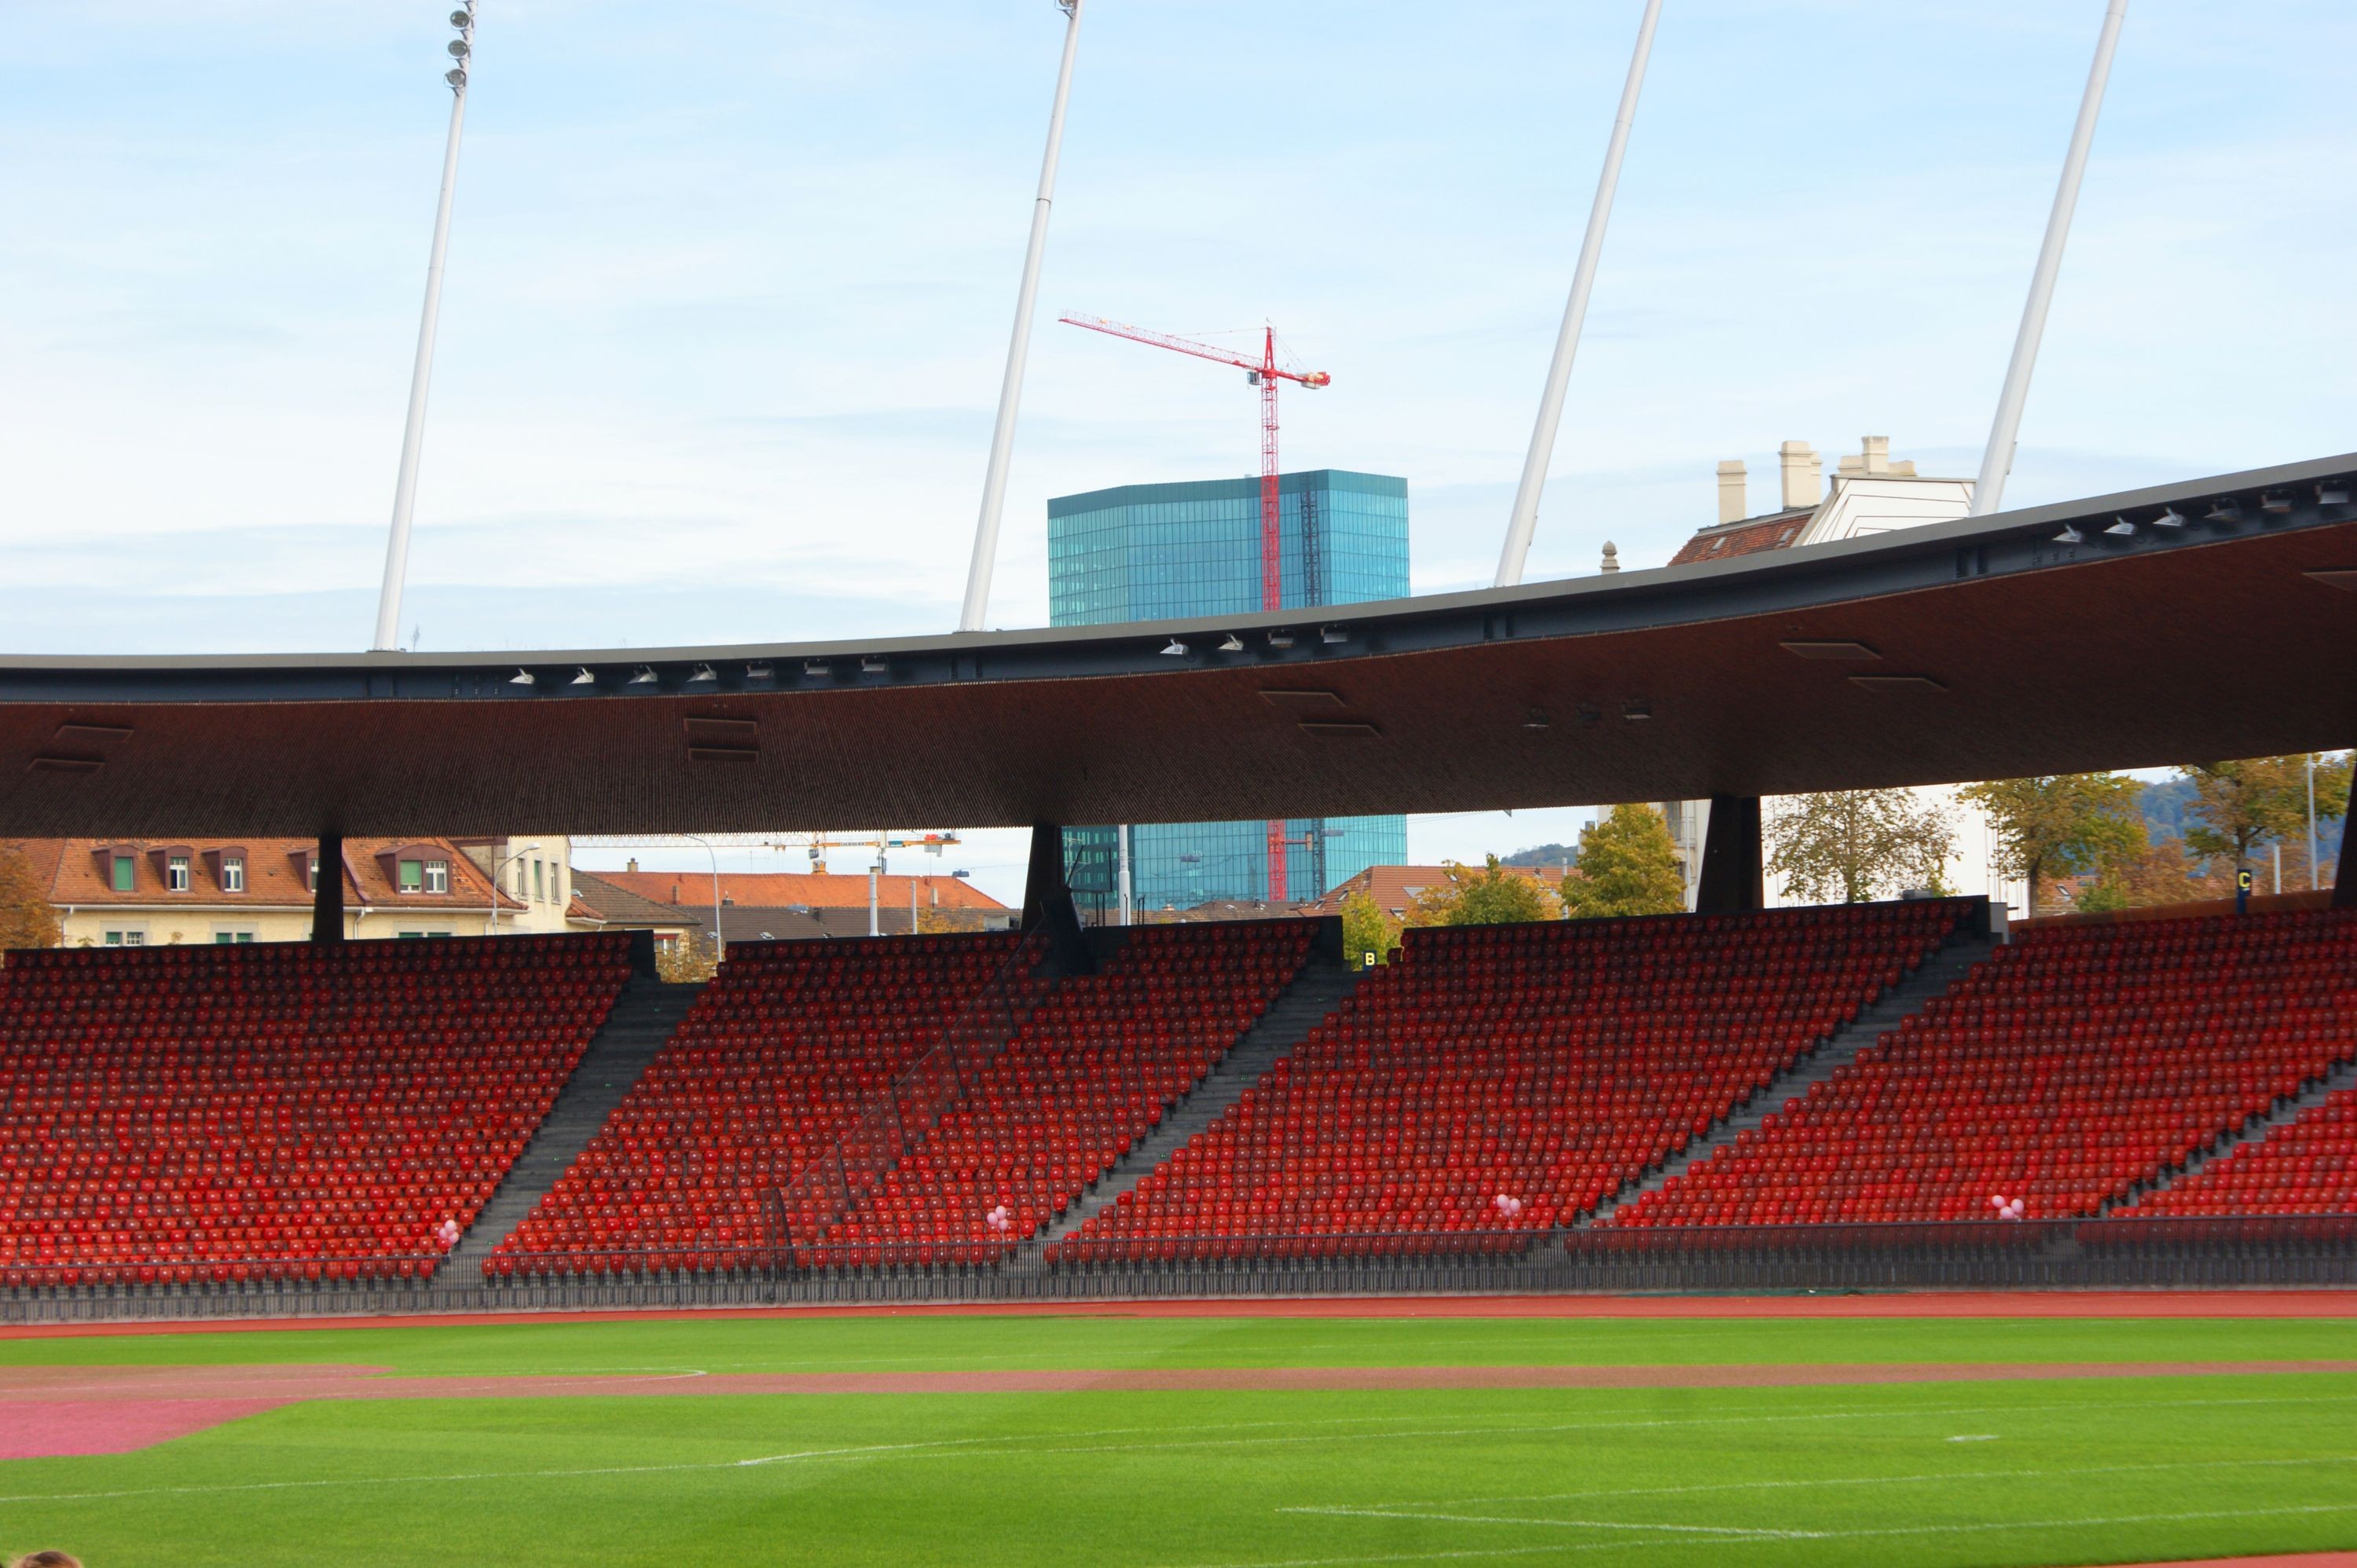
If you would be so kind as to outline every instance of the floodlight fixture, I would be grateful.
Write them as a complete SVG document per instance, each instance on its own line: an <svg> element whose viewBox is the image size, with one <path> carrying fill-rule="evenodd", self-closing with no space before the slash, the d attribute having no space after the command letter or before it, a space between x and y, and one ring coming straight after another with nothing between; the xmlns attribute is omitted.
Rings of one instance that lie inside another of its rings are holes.
<svg viewBox="0 0 2357 1568"><path fill-rule="evenodd" d="M1652 715L1650 699L1627 699L1622 705L1622 716L1624 720L1632 722L1649 720Z"/></svg>
<svg viewBox="0 0 2357 1568"><path fill-rule="evenodd" d="M643 664L636 667L627 684L635 686L658 683L658 676L651 667Z"/></svg>
<svg viewBox="0 0 2357 1568"><path fill-rule="evenodd" d="M2083 536L2074 526L2067 525L2054 537L2052 542L2066 545L2075 545L2083 542Z"/></svg>
<svg viewBox="0 0 2357 1568"><path fill-rule="evenodd" d="M697 663L688 678L689 683L712 683L716 682L716 671L709 663Z"/></svg>
<svg viewBox="0 0 2357 1568"><path fill-rule="evenodd" d="M1231 632L1218 646L1218 650L1224 652L1235 652L1244 650L1245 645L1241 638Z"/></svg>
<svg viewBox="0 0 2357 1568"><path fill-rule="evenodd" d="M2114 524L2103 531L2105 535L2123 538L2133 537L2136 532L2135 526L2123 517L2118 517Z"/></svg>
<svg viewBox="0 0 2357 1568"><path fill-rule="evenodd" d="M862 658L861 668L863 672L870 674L880 674L888 672L888 663L882 656L869 656Z"/></svg>
<svg viewBox="0 0 2357 1568"><path fill-rule="evenodd" d="M1542 709L1533 706L1528 711L1521 727L1528 729L1544 729L1550 726L1550 716Z"/></svg>
<svg viewBox="0 0 2357 1568"><path fill-rule="evenodd" d="M774 680L774 667L769 660L749 661L745 668L747 680L766 682Z"/></svg>
<svg viewBox="0 0 2357 1568"><path fill-rule="evenodd" d="M1347 628L1336 625L1320 628L1319 636L1321 643L1330 645L1349 642L1350 638Z"/></svg>
<svg viewBox="0 0 2357 1568"><path fill-rule="evenodd" d="M463 30L471 28L475 19L471 12L465 9L457 9L450 13L449 23L452 27Z"/></svg>
<svg viewBox="0 0 2357 1568"><path fill-rule="evenodd" d="M463 90L468 81L468 75L463 68L455 68L445 73L445 79L454 91Z"/></svg>
<svg viewBox="0 0 2357 1568"><path fill-rule="evenodd" d="M580 667L569 683L574 686L591 685L596 684L596 676L586 667Z"/></svg>
<svg viewBox="0 0 2357 1568"><path fill-rule="evenodd" d="M2204 515L2205 521L2214 523L2231 526L2244 520L2238 502L2231 498L2219 499Z"/></svg>
<svg viewBox="0 0 2357 1568"><path fill-rule="evenodd" d="M1268 646L1277 649L1290 649L1295 643L1295 635L1290 628L1275 628L1267 633L1266 639Z"/></svg>
<svg viewBox="0 0 2357 1568"><path fill-rule="evenodd" d="M2347 505L2351 499L2351 489L2346 480L2326 482L2318 486L2317 498L2319 505Z"/></svg>
<svg viewBox="0 0 2357 1568"><path fill-rule="evenodd" d="M806 660L803 666L803 675L810 677L822 678L830 674L830 666L825 660Z"/></svg>
<svg viewBox="0 0 2357 1568"><path fill-rule="evenodd" d="M2292 504L2288 495L2281 492L2265 493L2262 498L2261 508L2263 511L2273 514L2285 514L2290 512Z"/></svg>
<svg viewBox="0 0 2357 1568"><path fill-rule="evenodd" d="M2165 507L2164 511L2158 517L2152 520L2151 525L2158 528L2168 528L2172 529L2181 527L2186 521L2182 515L2178 513L2171 508Z"/></svg>
<svg viewBox="0 0 2357 1568"><path fill-rule="evenodd" d="M512 685L528 686L537 685L537 678L527 670L519 668L515 675L510 678L508 683Z"/></svg>
<svg viewBox="0 0 2357 1568"><path fill-rule="evenodd" d="M456 59L462 62L470 55L470 47L465 38L457 38L449 41L447 47L448 53Z"/></svg>
<svg viewBox="0 0 2357 1568"><path fill-rule="evenodd" d="M1160 650L1163 656L1184 657L1189 651L1188 646L1182 641L1173 638L1167 646Z"/></svg>

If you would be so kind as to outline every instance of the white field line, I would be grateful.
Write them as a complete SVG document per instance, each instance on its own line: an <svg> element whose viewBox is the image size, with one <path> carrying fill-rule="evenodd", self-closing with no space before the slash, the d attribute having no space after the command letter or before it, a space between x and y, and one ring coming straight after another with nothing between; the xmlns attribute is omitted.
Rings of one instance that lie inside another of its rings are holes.
<svg viewBox="0 0 2357 1568"><path fill-rule="evenodd" d="M1816 1488L1850 1486L1881 1486L1980 1480L2034 1479L2053 1477L2130 1474L2222 1468L2299 1466L2357 1464L2357 1453L2288 1458L2222 1459L2106 1466L1931 1473L1913 1475L1757 1480L1630 1488L1600 1488L1534 1494L1491 1495L1433 1500L1383 1500L1362 1506L1383 1509L1448 1508L1517 1502L1573 1501L1598 1498L1675 1496L1733 1491ZM1277 1509L1288 1513L1319 1513L1337 1510L1322 1505L1303 1505Z"/></svg>
<svg viewBox="0 0 2357 1568"><path fill-rule="evenodd" d="M2040 1413L2067 1410L2141 1412L2156 1408L2349 1402L2357 1395L2154 1402L2076 1402L1997 1407L1860 1408L1798 1413L1714 1414L1642 1420L1519 1423L1351 1433L1328 1432L1077 1445L1060 1439L1186 1431L1232 1433L1252 1425L1301 1426L1295 1421L1211 1424L1192 1428L1152 1427L939 1440L927 1442L805 1450L739 1460L389 1477L358 1477L121 1489L74 1493L0 1496L0 1503L15 1504L327 1488L731 1470L780 1464L861 1459L888 1454L926 1458L984 1458L1073 1453L1135 1453L1201 1448L1501 1435L1542 1435L1570 1432L1812 1422L1858 1417L1885 1420L1962 1414Z"/></svg>
<svg viewBox="0 0 2357 1568"><path fill-rule="evenodd" d="M1346 1517L1649 1532L1687 1533L1747 1539L1824 1539L1826 1531L1755 1527L1727 1527L1664 1523L1425 1512L1394 1509L1332 1506L1314 1509L1298 1508L1275 1510L1282 1513L1314 1514L1323 1517Z"/></svg>
<svg viewBox="0 0 2357 1568"><path fill-rule="evenodd" d="M2357 1501L2344 1503L2287 1506L2264 1509L2146 1514L2024 1521L2003 1521L1799 1532L1803 1538L1818 1540L1879 1539L1926 1535L2047 1530L2139 1523L2204 1521L2357 1512ZM1329 1568L1343 1564L1499 1559L1568 1552L1629 1549L1654 1543L1627 1539L1485 1549L1477 1548L1378 1555L1364 1553L1311 1559L1262 1560L1176 1565L1179 1568ZM1791 1532L1756 1530L1724 1535L1675 1538L1682 1547L1727 1545L1789 1538ZM1477 1521L1523 1525L1545 1524L1558 1521L1503 1519ZM1610 1527L1668 1531L1677 1526Z"/></svg>

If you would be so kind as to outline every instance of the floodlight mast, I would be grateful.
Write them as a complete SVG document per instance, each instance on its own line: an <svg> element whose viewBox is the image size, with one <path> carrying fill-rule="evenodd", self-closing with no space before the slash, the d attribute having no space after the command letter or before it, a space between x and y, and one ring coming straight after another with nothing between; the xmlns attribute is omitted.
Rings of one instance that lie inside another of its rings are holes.
<svg viewBox="0 0 2357 1568"><path fill-rule="evenodd" d="M982 630L986 613L1002 515L1008 463L1018 410L1041 263L1051 209L1083 0L1056 0L1068 19L1040 178L1039 184L987 467L967 586L958 628L963 631Z"/></svg>
<svg viewBox="0 0 2357 1568"><path fill-rule="evenodd" d="M472 59L476 0L467 0L449 16L459 36L449 43L448 51L457 63L444 76L454 94L430 254L426 285L377 618L371 650L377 651L395 650L427 398L436 343L440 296Z"/></svg>
<svg viewBox="0 0 2357 1568"><path fill-rule="evenodd" d="M1647 0L1624 89L1611 130L1604 163L1512 509L1493 586L1517 586L1522 580L1587 309L1662 6L1662 0Z"/></svg>
<svg viewBox="0 0 2357 1568"><path fill-rule="evenodd" d="M2018 428L2124 17L2127 0L2109 0L2080 112L2071 140L1969 510L1973 517L1997 512L2015 456Z"/></svg>

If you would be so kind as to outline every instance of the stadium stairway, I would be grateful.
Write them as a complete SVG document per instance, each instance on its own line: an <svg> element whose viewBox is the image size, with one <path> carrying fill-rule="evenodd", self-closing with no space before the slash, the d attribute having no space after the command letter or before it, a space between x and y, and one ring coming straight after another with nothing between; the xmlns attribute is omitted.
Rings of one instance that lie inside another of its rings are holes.
<svg viewBox="0 0 2357 1568"><path fill-rule="evenodd" d="M479 1288L483 1284L482 1263L500 1241L514 1230L584 1151L674 1032L703 989L702 983L666 984L640 974L629 982L547 1113L472 1225L433 1275L436 1291Z"/></svg>
<svg viewBox="0 0 2357 1568"><path fill-rule="evenodd" d="M1995 950L1996 943L1987 932L1959 928L1912 972L1887 990L1855 1018L1737 1107L1717 1124L1592 1208L1573 1228L1586 1228L1605 1219L1620 1208L1668 1185L1693 1165L1708 1161L1717 1151L1827 1079L1880 1036L1948 991Z"/></svg>
<svg viewBox="0 0 2357 1568"><path fill-rule="evenodd" d="M2213 1143L2105 1201L2097 1212L2106 1215L2133 1208L2178 1181L2194 1175L2214 1161L2223 1160L2242 1145L2264 1140L2277 1129L2289 1125L2306 1112L2323 1103L2333 1092L2357 1088L2357 1058L2338 1062L2326 1073L2307 1080L2297 1094L2280 1098L2266 1109L2246 1119L2241 1125L2221 1133Z"/></svg>
<svg viewBox="0 0 2357 1568"><path fill-rule="evenodd" d="M1101 1211L1111 1207L1168 1156L1217 1121L1279 1060L1298 1046L1309 1030L1325 1020L1355 989L1361 972L1325 952L1316 950L1279 997L1194 1089L1159 1123L1056 1219L1025 1244L1013 1260L1017 1266L1039 1263L1047 1246L1065 1238Z"/></svg>

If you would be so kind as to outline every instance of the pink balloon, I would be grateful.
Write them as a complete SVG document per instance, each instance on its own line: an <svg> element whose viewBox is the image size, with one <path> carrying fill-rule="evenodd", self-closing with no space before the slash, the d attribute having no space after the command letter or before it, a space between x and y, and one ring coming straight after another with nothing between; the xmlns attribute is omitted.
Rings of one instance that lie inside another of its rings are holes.
<svg viewBox="0 0 2357 1568"><path fill-rule="evenodd" d="M1991 1195L1990 1201L1992 1207L2001 1210L2007 1207L2007 1201L2006 1197L2001 1195Z"/></svg>

